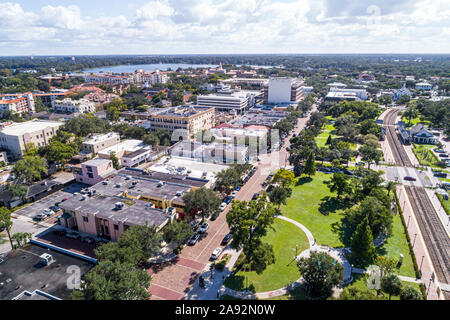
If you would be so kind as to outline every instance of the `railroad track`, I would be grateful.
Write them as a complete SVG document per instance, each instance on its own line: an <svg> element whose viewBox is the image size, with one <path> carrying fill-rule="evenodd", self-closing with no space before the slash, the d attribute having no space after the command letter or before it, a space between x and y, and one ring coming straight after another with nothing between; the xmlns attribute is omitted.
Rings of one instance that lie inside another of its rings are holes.
<svg viewBox="0 0 450 320"><path fill-rule="evenodd" d="M450 240L445 228L440 219L424 188L413 186L405 186L406 192L416 218L427 249L436 274L437 281L446 284L450 284ZM386 130L387 138L393 154L395 163L400 166L405 167L412 167L412 164L395 129L395 120L397 116L398 110L391 110L386 117ZM450 292L443 291L445 299L450 300Z"/></svg>
<svg viewBox="0 0 450 320"><path fill-rule="evenodd" d="M394 160L396 164L404 167L413 167L413 166L401 142L395 129L395 121L399 110L394 109L389 112L386 117L386 133L390 147L394 156Z"/></svg>

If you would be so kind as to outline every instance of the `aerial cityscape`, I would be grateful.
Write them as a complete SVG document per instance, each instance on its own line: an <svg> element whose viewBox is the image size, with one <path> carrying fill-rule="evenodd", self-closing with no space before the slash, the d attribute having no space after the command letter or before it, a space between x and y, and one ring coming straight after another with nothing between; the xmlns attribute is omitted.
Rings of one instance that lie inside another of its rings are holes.
<svg viewBox="0 0 450 320"><path fill-rule="evenodd" d="M0 3L0 291L0 300L147 300L148 304L179 300L169 314L191 316L235 315L244 312L230 306L248 304L248 314L269 316L281 308L278 301L383 300L450 300L450 3L446 1L397 1L267 0L208 0L100 1L12 0ZM220 300L224 309L205 307L192 307L194 302Z"/></svg>

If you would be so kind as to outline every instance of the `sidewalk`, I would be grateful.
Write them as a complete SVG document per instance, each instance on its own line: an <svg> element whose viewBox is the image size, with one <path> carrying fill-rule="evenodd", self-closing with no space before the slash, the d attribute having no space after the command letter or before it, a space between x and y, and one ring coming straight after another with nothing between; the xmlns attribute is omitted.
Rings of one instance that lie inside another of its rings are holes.
<svg viewBox="0 0 450 320"><path fill-rule="evenodd" d="M424 244L424 241L407 195L404 186L397 186L397 191L399 202L403 212L403 216L406 224L409 236L412 242L414 254L415 254L418 266L422 274L422 278L421 279L426 286L427 292L427 300L437 300L444 299L442 294L438 295L438 287L436 283L430 280L434 271L428 252Z"/></svg>

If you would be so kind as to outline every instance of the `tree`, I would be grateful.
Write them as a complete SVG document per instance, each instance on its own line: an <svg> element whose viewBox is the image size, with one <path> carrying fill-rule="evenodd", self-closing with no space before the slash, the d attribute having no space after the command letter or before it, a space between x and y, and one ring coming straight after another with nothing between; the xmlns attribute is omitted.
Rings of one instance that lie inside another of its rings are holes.
<svg viewBox="0 0 450 320"><path fill-rule="evenodd" d="M10 243L12 249L14 249L14 247L11 236L10 231L11 228L13 223L11 219L11 213L9 209L5 207L0 207L0 227L4 227L6 229Z"/></svg>
<svg viewBox="0 0 450 320"><path fill-rule="evenodd" d="M23 232L19 232L21 233L16 233L12 235L11 239L16 241L17 243L17 247L21 247L27 243L29 239L33 238L31 233Z"/></svg>
<svg viewBox="0 0 450 320"><path fill-rule="evenodd" d="M388 192L388 197L390 197L390 193L395 189L396 183L393 181L387 181L386 185L386 189Z"/></svg>
<svg viewBox="0 0 450 320"><path fill-rule="evenodd" d="M285 187L278 186L274 188L268 193L271 202L277 205L278 205L278 211L279 211L281 204L287 205L286 204L286 199L290 197L292 193L292 189Z"/></svg>
<svg viewBox="0 0 450 320"><path fill-rule="evenodd" d="M111 153L110 151L110 157L109 157L112 162L112 164L114 168L114 169L119 170L121 166L119 160L115 154L116 153L112 151Z"/></svg>
<svg viewBox="0 0 450 320"><path fill-rule="evenodd" d="M196 190L192 190L185 194L182 198L185 204L184 209L187 214L194 215L200 215L203 220L212 214L220 211L221 200L213 190L202 187Z"/></svg>
<svg viewBox="0 0 450 320"><path fill-rule="evenodd" d="M241 175L235 170L231 168L228 168L217 173L216 175L216 179L215 186L217 190L226 191L239 185L240 185L241 181Z"/></svg>
<svg viewBox="0 0 450 320"><path fill-rule="evenodd" d="M30 184L36 180L41 180L42 175L48 173L46 161L38 156L25 156L14 165L13 172L16 177L16 180L20 182L25 182L26 184Z"/></svg>
<svg viewBox="0 0 450 320"><path fill-rule="evenodd" d="M282 168L277 171L273 177L272 182L280 184L281 187L286 188L292 186L296 181L295 174L291 171Z"/></svg>
<svg viewBox="0 0 450 320"><path fill-rule="evenodd" d="M422 297L420 292L415 288L411 286L405 286L401 291L400 296L400 300L422 300Z"/></svg>
<svg viewBox="0 0 450 320"><path fill-rule="evenodd" d="M362 157L362 160L367 162L368 163L368 167L370 170L370 166L373 162L374 163L378 164L381 159L383 155L382 151L378 149L368 145L364 145L359 148L359 151Z"/></svg>
<svg viewBox="0 0 450 320"><path fill-rule="evenodd" d="M13 184L8 184L7 188L10 192L13 198L17 197L24 201L26 195L28 191L28 187L23 185L12 183Z"/></svg>
<svg viewBox="0 0 450 320"><path fill-rule="evenodd" d="M188 239L193 236L194 233L192 229L188 223L184 221L180 221L182 222L177 222L170 224L163 229L163 239L169 244L172 240L173 241L178 244L184 243Z"/></svg>
<svg viewBox="0 0 450 320"><path fill-rule="evenodd" d="M395 274L391 274L381 279L381 283L380 283L382 291L383 291L388 294L389 294L389 300L391 300L391 296L394 295L399 295L401 292L402 288L402 284L399 278Z"/></svg>
<svg viewBox="0 0 450 320"><path fill-rule="evenodd" d="M312 176L315 175L316 171L314 155L313 153L310 153L303 169L303 171L302 173L308 176Z"/></svg>
<svg viewBox="0 0 450 320"><path fill-rule="evenodd" d="M365 265L371 262L375 255L375 248L373 242L373 238L372 234L367 217L357 226L357 227L351 239L351 243L352 257L356 264L361 265Z"/></svg>
<svg viewBox="0 0 450 320"><path fill-rule="evenodd" d="M341 199L342 196L347 195L351 195L352 191L352 188L350 183L350 179L347 175L340 173L334 173L329 185L328 186L331 192L337 192L337 199Z"/></svg>
<svg viewBox="0 0 450 320"><path fill-rule="evenodd" d="M233 201L232 207L226 216L227 223L233 236L230 246L237 251L242 249L245 257L245 265L259 274L263 272L267 266L275 262L275 258L272 246L263 242L263 238L267 233L267 229L270 228L274 221L275 210L271 204L267 202L265 194L256 201Z"/></svg>
<svg viewBox="0 0 450 320"><path fill-rule="evenodd" d="M343 279L344 275L344 268L330 256L323 252L319 252L311 251L309 258L301 258L298 262L298 267L306 284L309 297L325 299L331 296L333 287L339 285Z"/></svg>
<svg viewBox="0 0 450 320"><path fill-rule="evenodd" d="M134 225L125 230L117 242L111 242L104 244L93 251L99 261L109 261L136 265L146 261L151 257L158 254L161 250L162 234L156 230L155 225L150 226L146 225Z"/></svg>
<svg viewBox="0 0 450 320"><path fill-rule="evenodd" d="M71 297L76 300L145 300L151 297L148 291L150 284L151 278L146 270L138 269L133 264L107 261L101 261L85 275L85 284L83 290L75 290Z"/></svg>
<svg viewBox="0 0 450 320"><path fill-rule="evenodd" d="M342 292L340 295L338 300L384 300L384 298L376 295L376 293L370 290L366 289L361 289L353 287L346 287Z"/></svg>
<svg viewBox="0 0 450 320"><path fill-rule="evenodd" d="M378 266L380 268L381 274L381 278L382 278L394 272L395 268L397 264L395 260L395 259L389 257L383 256L377 256L374 261L374 265Z"/></svg>
<svg viewBox="0 0 450 320"><path fill-rule="evenodd" d="M72 157L78 152L78 148L73 144L69 144L65 143L55 140L56 141L52 141L49 145L42 147L43 148L42 152L44 152L47 160L51 162L60 162L66 159L70 159Z"/></svg>
<svg viewBox="0 0 450 320"><path fill-rule="evenodd" d="M120 112L118 108L113 106L106 108L106 118L111 121L114 122L115 122L119 121L120 117Z"/></svg>
<svg viewBox="0 0 450 320"><path fill-rule="evenodd" d="M38 149L34 143L27 143L24 145L25 153L24 151L24 156L36 156Z"/></svg>
<svg viewBox="0 0 450 320"><path fill-rule="evenodd" d="M326 143L324 144L329 145L330 145L332 141L332 137L331 134L330 134L327 139Z"/></svg>

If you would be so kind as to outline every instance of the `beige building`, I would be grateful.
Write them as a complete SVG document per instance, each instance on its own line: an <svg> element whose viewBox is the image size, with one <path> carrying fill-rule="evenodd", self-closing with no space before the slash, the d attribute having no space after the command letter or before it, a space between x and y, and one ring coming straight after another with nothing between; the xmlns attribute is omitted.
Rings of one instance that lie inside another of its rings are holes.
<svg viewBox="0 0 450 320"><path fill-rule="evenodd" d="M118 144L120 143L120 134L113 132L105 134L96 134L91 136L85 141L83 143L81 147L81 151L88 152L95 154L102 150Z"/></svg>
<svg viewBox="0 0 450 320"><path fill-rule="evenodd" d="M163 109L161 112L151 114L148 119L150 123L150 130L164 129L172 133L176 130L185 130L187 133L187 140L193 135L204 130L207 130L211 128L215 125L215 107L185 106L178 106L180 107L175 107Z"/></svg>
<svg viewBox="0 0 450 320"><path fill-rule="evenodd" d="M33 143L37 148L48 144L50 139L55 136L57 131L63 124L62 122L35 120L37 119L20 123L4 124L0 128L0 148L9 150L10 156L13 159L22 159L24 149L26 144Z"/></svg>

